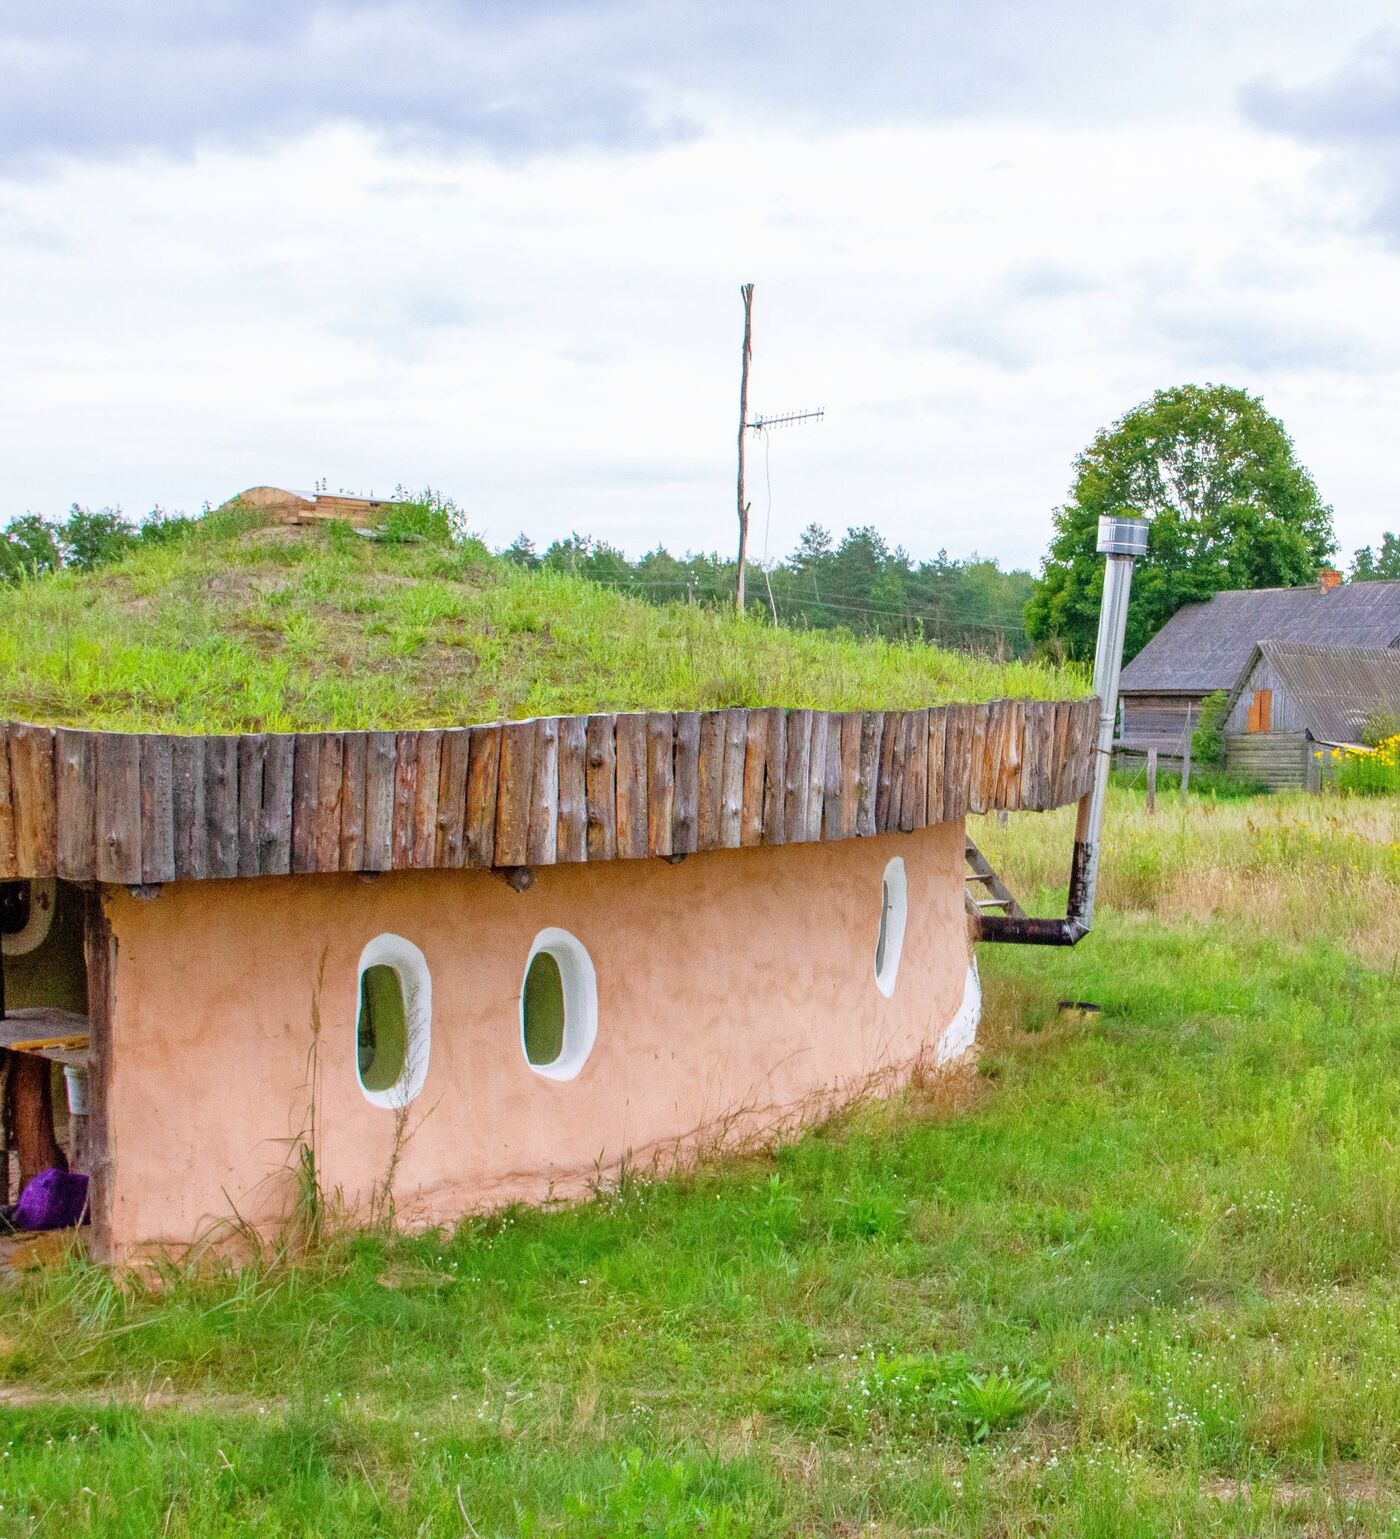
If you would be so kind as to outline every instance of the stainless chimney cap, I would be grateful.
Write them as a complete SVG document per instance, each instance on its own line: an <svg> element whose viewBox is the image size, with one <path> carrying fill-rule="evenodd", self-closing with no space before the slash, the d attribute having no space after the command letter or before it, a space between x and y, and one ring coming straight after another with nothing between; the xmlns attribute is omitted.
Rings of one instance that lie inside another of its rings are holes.
<svg viewBox="0 0 1400 1539"><path fill-rule="evenodd" d="M1148 521L1143 518L1118 515L1104 515L1099 518L1097 551L1101 554L1119 555L1136 557L1146 555L1148 547Z"/></svg>

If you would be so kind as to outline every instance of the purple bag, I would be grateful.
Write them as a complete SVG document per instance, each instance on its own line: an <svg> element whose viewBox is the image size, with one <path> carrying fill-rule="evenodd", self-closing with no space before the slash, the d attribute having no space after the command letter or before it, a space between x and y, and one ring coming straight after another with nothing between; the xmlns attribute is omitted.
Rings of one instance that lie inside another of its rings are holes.
<svg viewBox="0 0 1400 1539"><path fill-rule="evenodd" d="M53 1168L41 1172L32 1179L21 1194L14 1213L15 1228L22 1231L46 1230L74 1226L85 1218L89 1177L84 1173L72 1173Z"/></svg>

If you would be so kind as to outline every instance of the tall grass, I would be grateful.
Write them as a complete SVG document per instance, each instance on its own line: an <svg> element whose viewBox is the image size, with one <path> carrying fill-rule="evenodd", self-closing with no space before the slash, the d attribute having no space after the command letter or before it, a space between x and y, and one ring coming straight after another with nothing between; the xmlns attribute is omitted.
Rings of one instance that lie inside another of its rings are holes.
<svg viewBox="0 0 1400 1539"><path fill-rule="evenodd" d="M91 573L67 570L0 589L0 715L120 729L293 730L450 725L551 713L780 704L832 709L906 707L1011 694L1045 698L1084 693L1081 676L1027 663L999 663L912 643L858 641L829 633L788 631L720 610L678 604L659 608L565 573L521 570L469 539L424 538L417 526L394 532L403 539L370 542L346 528L257 527L237 515L214 515L167 542L140 546L116 564Z"/></svg>
<svg viewBox="0 0 1400 1539"><path fill-rule="evenodd" d="M695 1169L663 1184L624 1183L564 1212L512 1210L433 1234L336 1238L301 1265L118 1280L84 1264L15 1281L0 1331L0 1533L29 1536L443 1535L770 1539L770 1535L1027 1536L1390 1534L1400 1518L1400 1141L1400 977L1386 929L1400 905L1395 813L1376 802L1283 798L1146 812L1136 792L1112 794L1096 930L1074 951L982 947L986 1000L980 1073L856 1109L770 1155ZM1057 814L986 821L973 831L1020 891L1059 904L1071 824ZM1097 1023L1059 1015L1061 997L1099 1002Z"/></svg>
<svg viewBox="0 0 1400 1539"><path fill-rule="evenodd" d="M1186 920L1221 920L1255 934L1298 943L1321 938L1347 946L1374 966L1392 968L1400 957L1400 908L1395 901L1400 874L1400 799L1355 800L1295 793L1226 801L1193 795L1184 806L1176 793L1159 792L1156 814L1148 814L1141 790L1110 789L1105 818L1099 894L1102 904L1170 925ZM969 819L969 833L1018 893L1035 896L1046 912L1063 903L1075 809L1065 808L1053 813L1015 818L1002 827L995 817Z"/></svg>

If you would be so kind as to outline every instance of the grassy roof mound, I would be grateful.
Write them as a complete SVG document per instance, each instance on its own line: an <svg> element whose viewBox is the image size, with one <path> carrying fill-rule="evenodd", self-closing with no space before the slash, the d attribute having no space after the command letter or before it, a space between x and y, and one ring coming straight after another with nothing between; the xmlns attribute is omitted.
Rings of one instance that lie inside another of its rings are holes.
<svg viewBox="0 0 1400 1539"><path fill-rule="evenodd" d="M442 726L558 713L777 705L838 709L911 707L1008 695L1045 698L1085 694L1082 678L1038 665L998 663L929 647L796 631L681 603L660 608L564 573L518 569L472 540L376 541L337 525L303 528L263 524L237 510L208 516L166 543L143 544L115 564L92 571L67 570L0 588L0 717L123 730L264 731Z"/></svg>

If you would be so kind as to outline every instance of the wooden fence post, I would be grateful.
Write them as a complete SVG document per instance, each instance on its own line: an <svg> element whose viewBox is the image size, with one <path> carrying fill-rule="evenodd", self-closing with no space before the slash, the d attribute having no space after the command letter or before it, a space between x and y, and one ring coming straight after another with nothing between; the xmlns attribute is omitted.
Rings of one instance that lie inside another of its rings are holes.
<svg viewBox="0 0 1400 1539"><path fill-rule="evenodd" d="M1149 814L1155 814L1158 760L1158 751L1156 747L1150 747L1147 751L1147 780L1146 809Z"/></svg>
<svg viewBox="0 0 1400 1539"><path fill-rule="evenodd" d="M1186 709L1186 730L1183 756L1181 790L1183 803L1186 801L1189 788L1192 759L1192 740L1194 729L1192 710L1189 704Z"/></svg>

